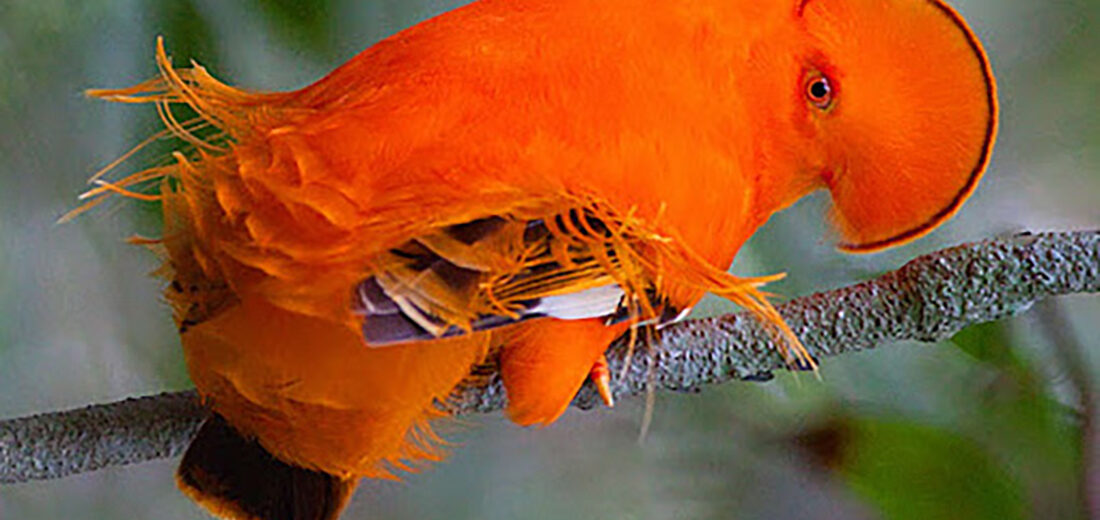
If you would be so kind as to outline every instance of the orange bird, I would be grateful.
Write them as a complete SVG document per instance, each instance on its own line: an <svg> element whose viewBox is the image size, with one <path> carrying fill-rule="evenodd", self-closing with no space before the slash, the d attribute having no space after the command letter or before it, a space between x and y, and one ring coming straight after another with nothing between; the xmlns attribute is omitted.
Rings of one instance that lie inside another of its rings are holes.
<svg viewBox="0 0 1100 520"><path fill-rule="evenodd" d="M959 15L940 0L603 0L482 0L417 25L373 46L313 85L290 93L259 93L226 86L199 67L176 69L158 44L160 77L127 89L92 91L97 98L155 105L167 128L153 137L179 139L171 161L114 182L96 178L89 205L113 193L162 202L164 273L192 380L215 415L204 424L182 460L177 479L184 492L218 516L237 519L336 519L360 477L384 477L441 457L429 421L444 414L447 397L483 362L498 365L509 397L508 416L521 425L548 424L559 416L590 372L606 390L605 348L631 327L679 318L707 291L727 297L784 330L784 324L756 287L769 278L741 279L726 273L741 245L773 214L818 188L830 191L843 251L872 251L917 239L954 214L973 190L989 159L996 128L996 92L987 57ZM813 364L788 331L787 359Z"/></svg>

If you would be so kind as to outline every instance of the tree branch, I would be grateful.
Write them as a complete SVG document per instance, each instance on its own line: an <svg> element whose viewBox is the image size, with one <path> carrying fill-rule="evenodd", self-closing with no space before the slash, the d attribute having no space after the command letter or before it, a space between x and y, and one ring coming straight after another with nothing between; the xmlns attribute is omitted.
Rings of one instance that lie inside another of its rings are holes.
<svg viewBox="0 0 1100 520"><path fill-rule="evenodd" d="M893 272L867 282L790 301L777 308L814 357L821 358L866 349L897 340L938 341L969 325L995 320L1024 310L1037 300L1055 295L1100 292L1100 231L1016 235L950 248L919 257ZM180 455L206 414L192 391L156 395L78 409L0 421L0 484L55 478L115 466ZM749 314L741 313L679 323L662 328L652 342L640 344L632 357L620 343L607 353L613 376L623 373L624 360L630 357L625 378L613 378L612 390L618 397L645 393L648 384L656 389L687 391L732 380L769 380L775 370L789 368L775 348L772 333ZM504 390L498 375L491 376L486 386L461 390L447 406L454 413L492 412L505 406ZM585 409L599 401L593 388L587 383L572 404Z"/></svg>

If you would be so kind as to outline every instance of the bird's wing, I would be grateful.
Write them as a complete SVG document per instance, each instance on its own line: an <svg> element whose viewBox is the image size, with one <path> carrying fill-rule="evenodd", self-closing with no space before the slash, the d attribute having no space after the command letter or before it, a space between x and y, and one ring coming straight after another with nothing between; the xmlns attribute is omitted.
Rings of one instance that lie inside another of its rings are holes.
<svg viewBox="0 0 1100 520"><path fill-rule="evenodd" d="M443 228L412 240L381 255L372 275L357 285L354 300L355 311L362 316L362 332L368 344L375 346L453 336L543 317L571 320L602 318L609 324L637 316L665 321L681 314L657 296L656 286L636 258L639 240L623 231L620 226L585 209L575 209L537 219L494 216Z"/></svg>

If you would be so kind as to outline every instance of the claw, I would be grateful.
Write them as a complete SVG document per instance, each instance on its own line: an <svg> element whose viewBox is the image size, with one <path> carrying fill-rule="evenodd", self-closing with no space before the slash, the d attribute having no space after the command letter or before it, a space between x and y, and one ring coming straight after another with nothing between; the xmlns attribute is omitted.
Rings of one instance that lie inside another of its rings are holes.
<svg viewBox="0 0 1100 520"><path fill-rule="evenodd" d="M601 355L593 365L588 376L596 386L599 395L606 406L610 407L614 407L614 399L610 387L610 372L607 360L605 355Z"/></svg>

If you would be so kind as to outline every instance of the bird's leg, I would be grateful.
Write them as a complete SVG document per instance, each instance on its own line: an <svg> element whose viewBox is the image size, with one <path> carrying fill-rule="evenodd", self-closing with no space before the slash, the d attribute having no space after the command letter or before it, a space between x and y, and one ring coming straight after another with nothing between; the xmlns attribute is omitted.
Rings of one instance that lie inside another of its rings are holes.
<svg viewBox="0 0 1100 520"><path fill-rule="evenodd" d="M610 371L607 359L605 355L601 354L591 368L589 373L589 377L595 385L599 395L606 406L610 407L614 407L614 399L610 387Z"/></svg>

